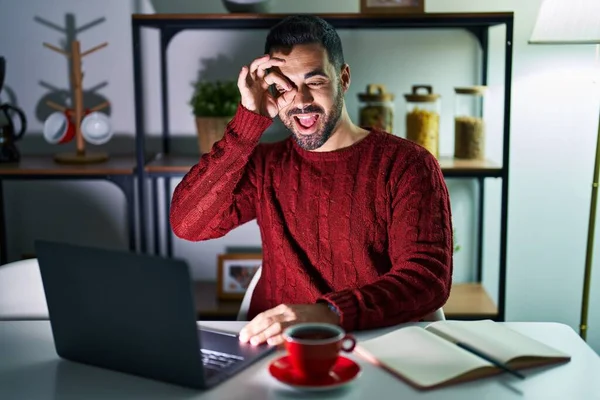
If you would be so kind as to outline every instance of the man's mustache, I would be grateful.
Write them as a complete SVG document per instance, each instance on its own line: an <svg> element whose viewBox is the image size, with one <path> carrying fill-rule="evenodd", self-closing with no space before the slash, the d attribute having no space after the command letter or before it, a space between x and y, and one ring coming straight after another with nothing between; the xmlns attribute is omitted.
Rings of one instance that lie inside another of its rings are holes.
<svg viewBox="0 0 600 400"><path fill-rule="evenodd" d="M288 117L292 117L293 115L300 114L305 114L312 113L323 114L324 110L320 107L315 105L311 105L307 106L302 109L297 108L289 111L287 112Z"/></svg>

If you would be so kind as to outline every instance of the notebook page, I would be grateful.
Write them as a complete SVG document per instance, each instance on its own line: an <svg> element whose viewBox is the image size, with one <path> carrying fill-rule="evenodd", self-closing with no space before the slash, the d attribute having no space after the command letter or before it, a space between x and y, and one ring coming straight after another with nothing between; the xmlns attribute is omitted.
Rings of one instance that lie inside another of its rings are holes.
<svg viewBox="0 0 600 400"><path fill-rule="evenodd" d="M530 356L550 358L554 358L569 357L565 354L538 341L521 334L499 323L489 320L482 320L480 321L449 321L437 322L429 325L427 329L451 340L464 342L474 347L483 353L487 354L505 363L515 358L525 356Z"/></svg>
<svg viewBox="0 0 600 400"><path fill-rule="evenodd" d="M413 326L399 329L385 335L359 343L356 351L361 354L363 349L378 361L408 380L414 382L420 386L429 386L450 380L475 369L482 367L490 367L490 363L461 349L454 344L426 331L420 327Z"/></svg>

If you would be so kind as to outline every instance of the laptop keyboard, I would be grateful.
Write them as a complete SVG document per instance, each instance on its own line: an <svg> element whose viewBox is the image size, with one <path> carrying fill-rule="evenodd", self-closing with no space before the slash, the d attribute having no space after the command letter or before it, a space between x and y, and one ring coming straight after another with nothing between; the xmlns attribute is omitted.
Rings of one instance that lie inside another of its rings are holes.
<svg viewBox="0 0 600 400"><path fill-rule="evenodd" d="M243 357L235 355L205 349L201 349L203 363L206 368L217 370L226 368L244 359Z"/></svg>

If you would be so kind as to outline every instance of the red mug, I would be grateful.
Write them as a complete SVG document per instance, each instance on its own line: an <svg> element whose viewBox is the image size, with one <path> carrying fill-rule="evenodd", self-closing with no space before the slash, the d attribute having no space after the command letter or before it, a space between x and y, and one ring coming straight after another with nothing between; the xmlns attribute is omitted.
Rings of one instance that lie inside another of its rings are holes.
<svg viewBox="0 0 600 400"><path fill-rule="evenodd" d="M340 351L352 352L356 344L356 340L352 335L348 334L340 327L336 325L323 323L300 323L292 326L286 329L283 334L285 347L289 354L290 362L296 373L303 378L312 379L319 379L327 376L337 361Z"/></svg>
<svg viewBox="0 0 600 400"><path fill-rule="evenodd" d="M68 110L64 112L54 112L44 121L43 136L46 141L51 144L62 144L70 142L75 136L75 126L72 121L72 111Z"/></svg>

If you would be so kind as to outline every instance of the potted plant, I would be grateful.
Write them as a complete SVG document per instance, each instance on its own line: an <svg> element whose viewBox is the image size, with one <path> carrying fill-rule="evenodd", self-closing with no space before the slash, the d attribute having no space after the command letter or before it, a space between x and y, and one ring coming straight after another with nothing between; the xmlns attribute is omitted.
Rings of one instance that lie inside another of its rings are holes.
<svg viewBox="0 0 600 400"><path fill-rule="evenodd" d="M213 81L198 80L193 84L194 88L193 94L189 103L191 106L195 117L199 144L199 149L201 154L209 152L215 142L222 139L226 126L235 114L240 100L240 94L236 81Z"/></svg>

